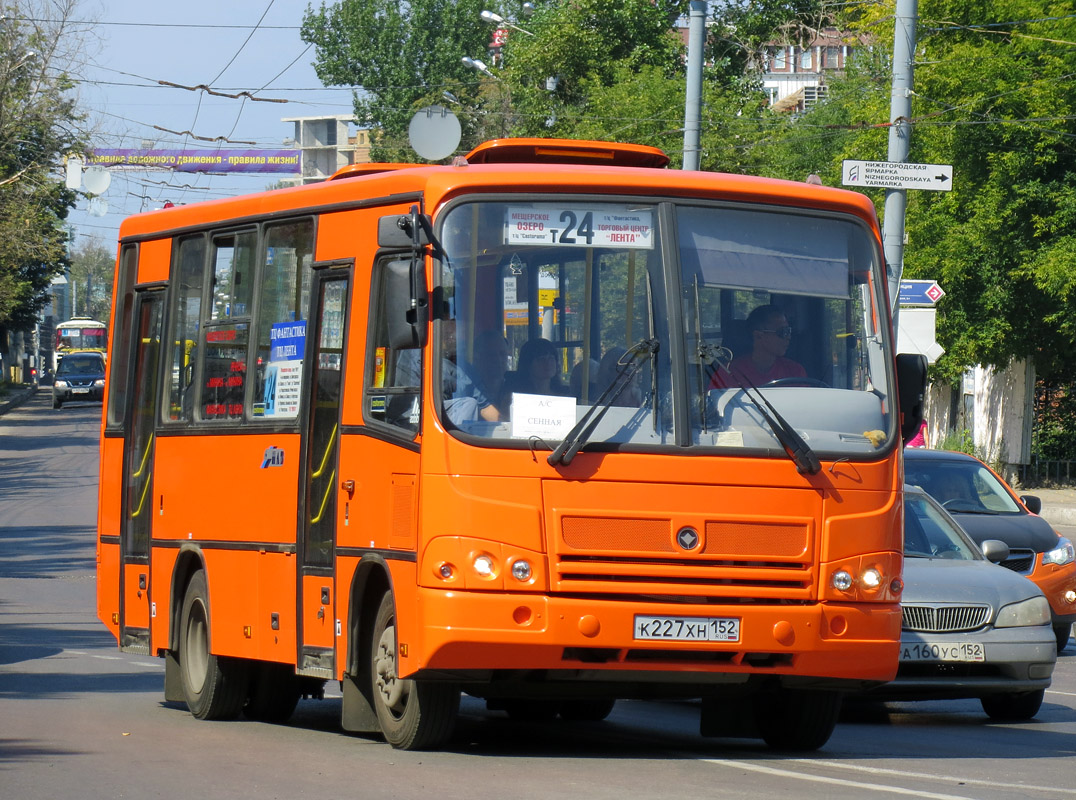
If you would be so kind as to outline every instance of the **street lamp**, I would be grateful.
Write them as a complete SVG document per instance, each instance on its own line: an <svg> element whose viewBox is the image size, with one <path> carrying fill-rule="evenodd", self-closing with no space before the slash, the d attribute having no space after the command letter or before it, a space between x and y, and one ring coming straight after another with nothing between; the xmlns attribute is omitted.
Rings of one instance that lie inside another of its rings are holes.
<svg viewBox="0 0 1076 800"><path fill-rule="evenodd" d="M506 20L502 16L487 10L483 10L480 14L481 18L486 21L498 25L502 25L530 36L535 36L532 32L522 28L513 23Z"/></svg>
<svg viewBox="0 0 1076 800"><path fill-rule="evenodd" d="M466 56L462 56L461 61L464 65L476 70L490 77L496 77L483 61Z"/></svg>

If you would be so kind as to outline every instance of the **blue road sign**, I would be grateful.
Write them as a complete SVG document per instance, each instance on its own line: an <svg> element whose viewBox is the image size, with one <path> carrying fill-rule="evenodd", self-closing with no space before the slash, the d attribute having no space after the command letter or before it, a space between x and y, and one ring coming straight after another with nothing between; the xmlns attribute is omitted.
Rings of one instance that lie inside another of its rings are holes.
<svg viewBox="0 0 1076 800"><path fill-rule="evenodd" d="M899 304L904 305L933 306L945 293L935 280L902 280L899 289Z"/></svg>

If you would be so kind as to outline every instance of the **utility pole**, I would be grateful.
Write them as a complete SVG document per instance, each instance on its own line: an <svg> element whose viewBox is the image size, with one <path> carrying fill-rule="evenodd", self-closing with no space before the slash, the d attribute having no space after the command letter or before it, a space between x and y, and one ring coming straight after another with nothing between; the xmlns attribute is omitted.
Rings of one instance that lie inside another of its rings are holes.
<svg viewBox="0 0 1076 800"><path fill-rule="evenodd" d="M906 164L910 151L911 119L911 103L918 0L896 0L890 121L887 161ZM883 231L883 248L888 270L889 290L893 316L893 331L896 336L900 283L903 271L903 261L907 189L887 189L885 195Z"/></svg>
<svg viewBox="0 0 1076 800"><path fill-rule="evenodd" d="M700 165L700 138L703 52L705 41L705 19L708 12L707 0L691 0L690 5L687 62L683 165L683 170L698 170Z"/></svg>

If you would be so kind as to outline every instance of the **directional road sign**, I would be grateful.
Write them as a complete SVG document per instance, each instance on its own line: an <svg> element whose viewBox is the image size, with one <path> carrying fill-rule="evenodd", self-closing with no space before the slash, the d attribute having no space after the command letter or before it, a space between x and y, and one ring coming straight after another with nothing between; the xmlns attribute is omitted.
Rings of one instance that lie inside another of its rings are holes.
<svg viewBox="0 0 1076 800"><path fill-rule="evenodd" d="M926 306L933 306L945 293L935 280L901 280L899 290L899 305Z"/></svg>
<svg viewBox="0 0 1076 800"><path fill-rule="evenodd" d="M842 161L842 185L858 187L877 187L897 189L921 189L939 191L949 191L952 187L953 169L951 165L943 165L846 160Z"/></svg>

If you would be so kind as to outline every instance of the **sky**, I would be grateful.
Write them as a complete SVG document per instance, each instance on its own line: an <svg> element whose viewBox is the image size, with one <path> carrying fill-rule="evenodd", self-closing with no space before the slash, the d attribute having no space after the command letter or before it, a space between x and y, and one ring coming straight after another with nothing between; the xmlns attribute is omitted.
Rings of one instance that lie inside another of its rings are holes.
<svg viewBox="0 0 1076 800"><path fill-rule="evenodd" d="M90 22L83 62L71 70L81 81L77 91L80 105L89 115L96 146L107 148L199 149L220 147L229 149L284 148L284 140L293 136L294 124L281 122L281 118L351 114L353 109L351 88L323 88L313 69L314 52L298 35L306 0L187 0L177 3L148 3L143 0L80 0L75 17ZM161 207L166 200L177 204L260 191L286 175L210 175L161 171L112 169L112 183L103 195L109 209L104 216L91 215L84 197L67 219L74 229L76 250L91 236L111 248L117 240L119 224L125 216ZM201 92L160 86L161 80L186 86L206 85L214 90L234 94L247 90L257 97L287 100L284 104L217 97ZM201 141L194 136L214 139L221 136L238 143Z"/></svg>

